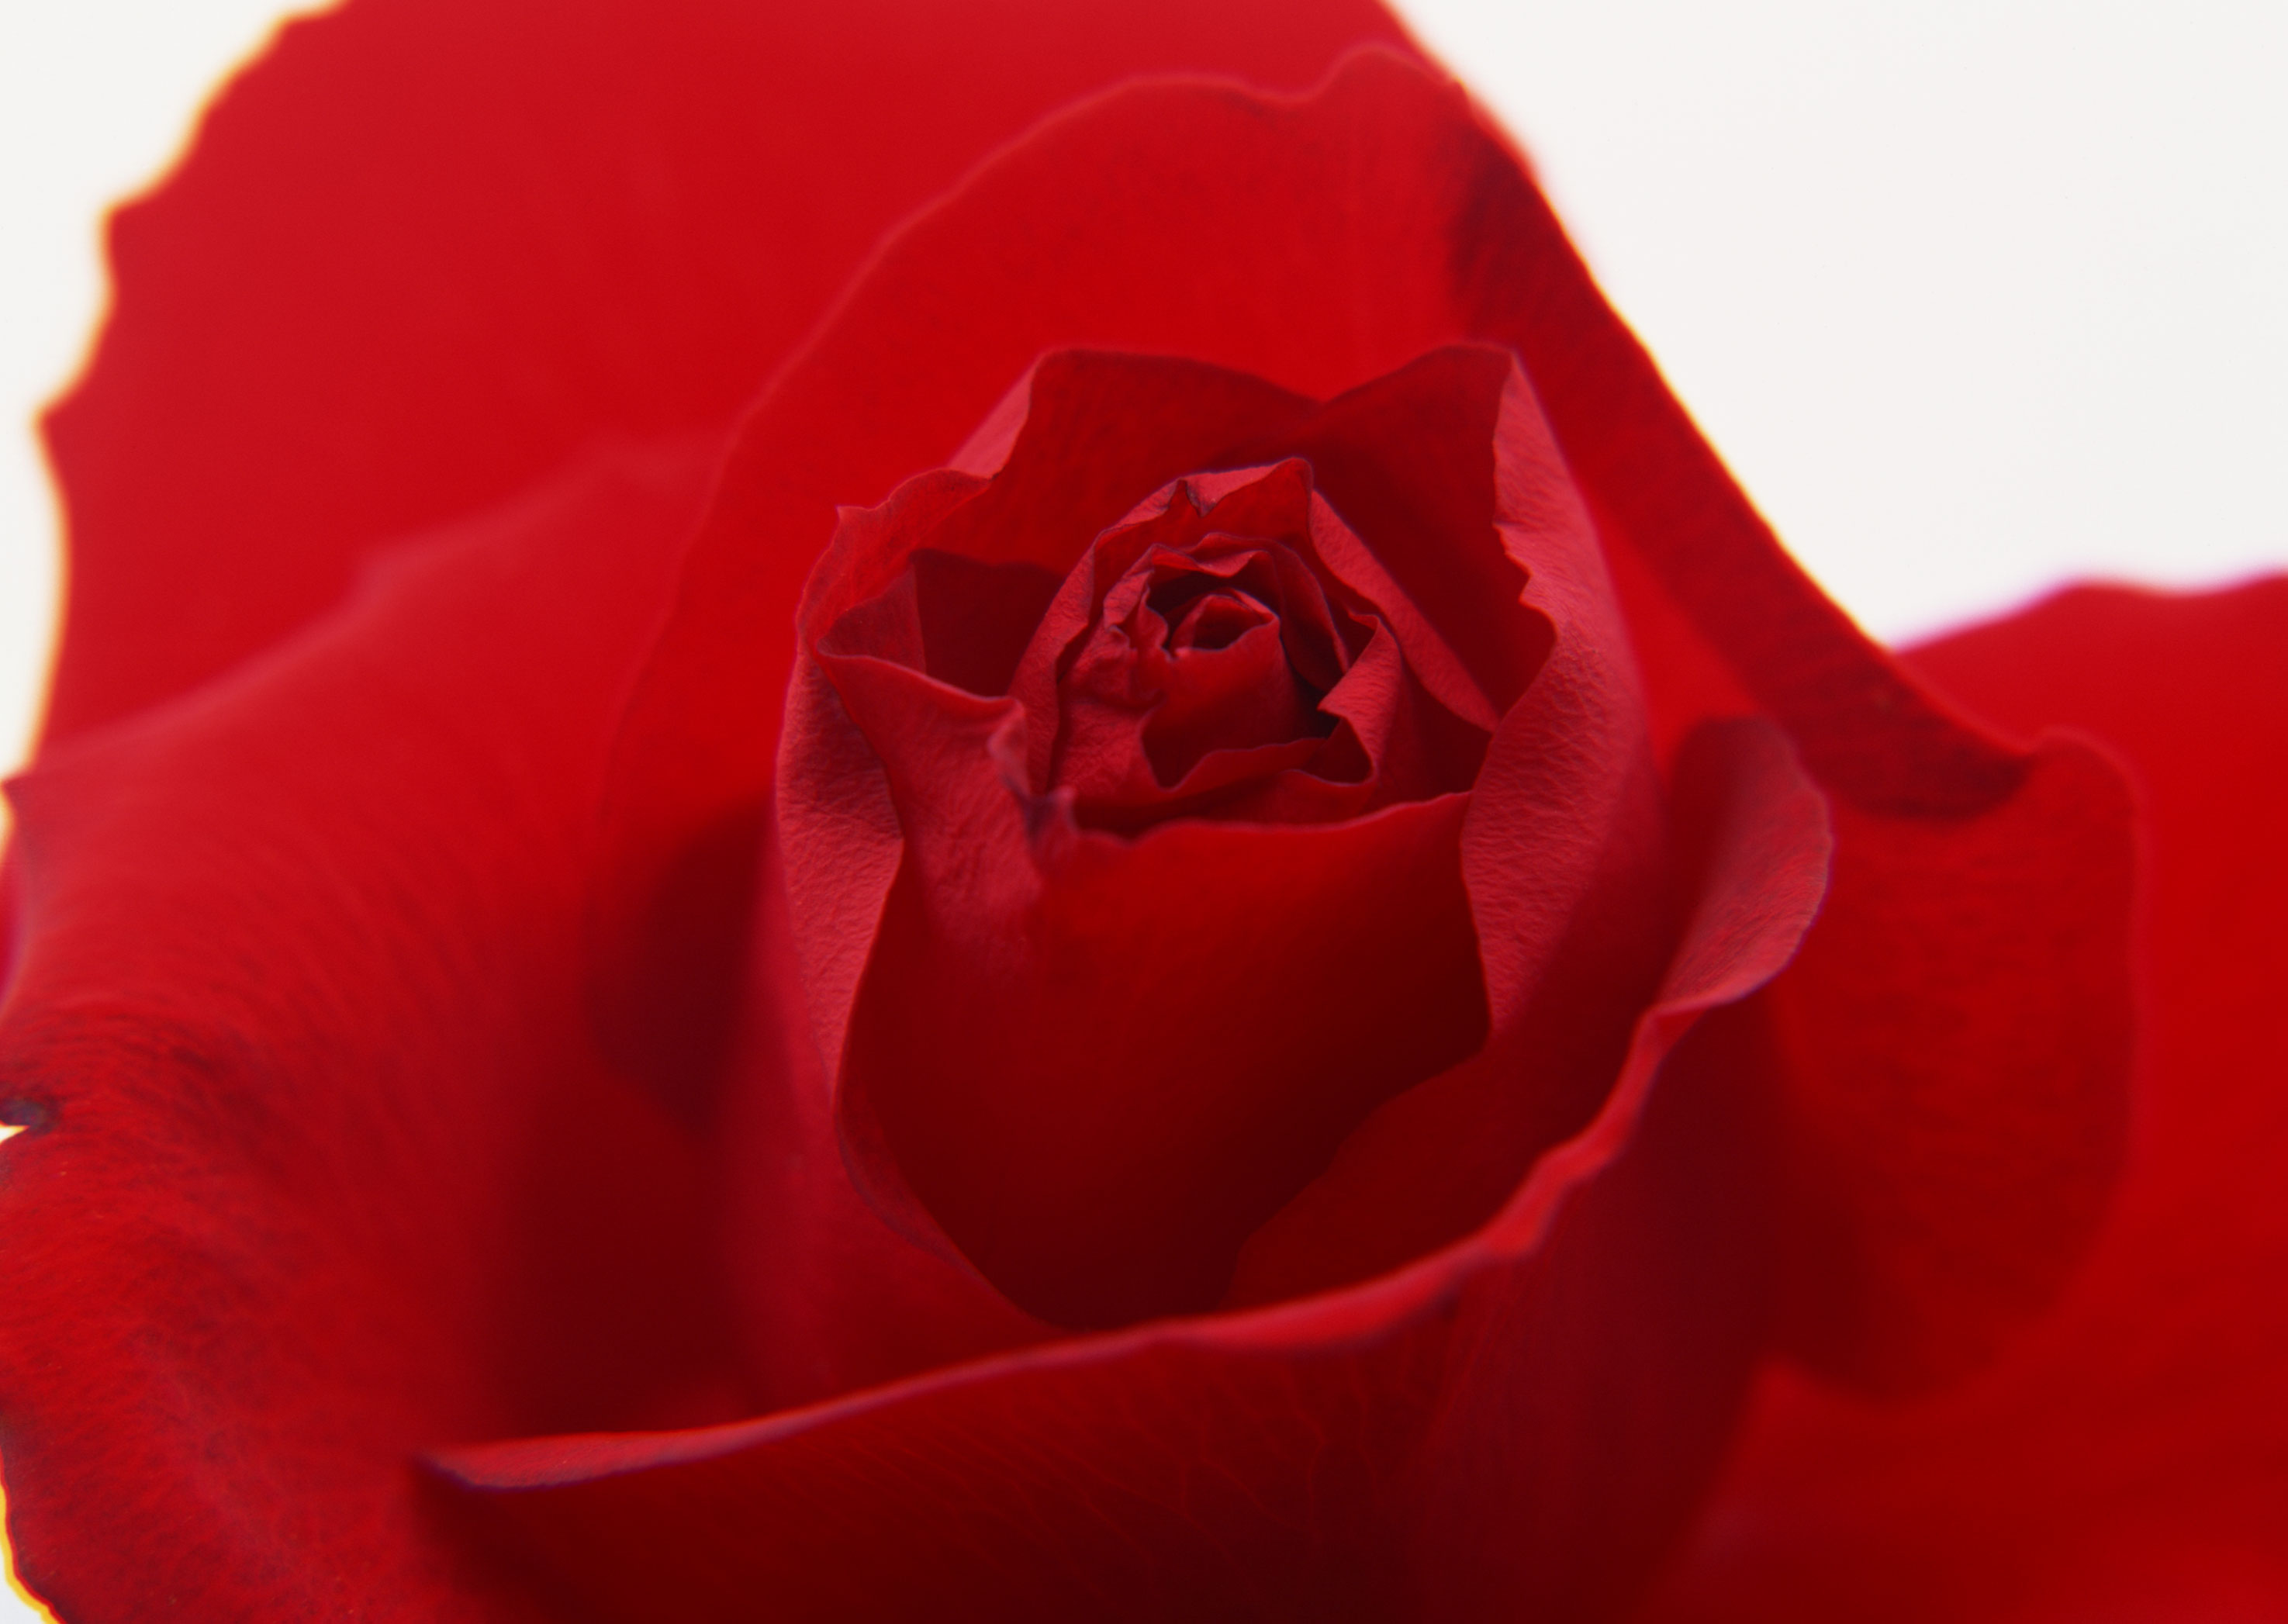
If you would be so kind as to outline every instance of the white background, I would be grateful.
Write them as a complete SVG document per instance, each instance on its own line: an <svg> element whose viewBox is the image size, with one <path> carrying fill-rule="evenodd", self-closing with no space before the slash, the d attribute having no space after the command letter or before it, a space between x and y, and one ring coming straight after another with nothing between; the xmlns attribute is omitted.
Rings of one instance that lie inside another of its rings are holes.
<svg viewBox="0 0 2288 1624"><path fill-rule="evenodd" d="M1406 10L1426 38L1521 135L1595 268L1735 470L1812 571L1872 630L1898 638L2007 607L2061 580L2092 575L2201 584L2288 561L2288 6L2266 0L1415 0ZM258 43L282 10L273 0L0 0L0 765L19 756L36 704L58 578L52 511L28 424L77 366L103 299L96 226L106 202L147 184L178 151L205 87Z"/></svg>

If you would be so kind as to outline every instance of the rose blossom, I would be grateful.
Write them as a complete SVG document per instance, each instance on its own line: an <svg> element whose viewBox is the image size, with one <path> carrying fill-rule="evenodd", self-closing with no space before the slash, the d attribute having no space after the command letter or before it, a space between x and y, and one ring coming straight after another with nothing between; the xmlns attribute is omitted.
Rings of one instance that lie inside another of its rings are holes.
<svg viewBox="0 0 2288 1624"><path fill-rule="evenodd" d="M2276 1021L2284 681L2277 584L2196 600L2085 591L1897 661L1866 642L1788 561L1596 292L1505 142L1370 7L1333 4L615 7L361 0L289 36L217 110L184 172L117 226L118 313L51 439L72 513L73 593L45 743L15 794L0 1053L7 1259L0 1414L21 1569L68 1621L180 1617L2074 1617L2288 1599L2276 1384L2288 1334L2258 1285L2281 1260Z"/></svg>

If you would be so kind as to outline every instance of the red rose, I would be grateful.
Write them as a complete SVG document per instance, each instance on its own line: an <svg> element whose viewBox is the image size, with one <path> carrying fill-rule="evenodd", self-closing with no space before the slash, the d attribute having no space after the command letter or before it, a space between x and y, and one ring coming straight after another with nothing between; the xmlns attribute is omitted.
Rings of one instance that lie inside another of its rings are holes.
<svg viewBox="0 0 2288 1624"><path fill-rule="evenodd" d="M15 792L0 1113L32 1128L1 1152L0 1430L21 1571L71 1624L147 1618L1597 1617L2085 1617L2110 1581L2154 1611L2288 1600L2279 1376L2288 1331L2260 1286L2284 1245L2265 1163L2288 1134L2265 1084L2288 707L2277 585L2183 603L2086 593L1898 662L1864 640L1788 562L1595 291L1510 150L1374 10L1336 4L852 4L814 12L365 0L289 36L217 111L184 172L117 227L118 313L51 437L73 514L73 598L45 744Z"/></svg>

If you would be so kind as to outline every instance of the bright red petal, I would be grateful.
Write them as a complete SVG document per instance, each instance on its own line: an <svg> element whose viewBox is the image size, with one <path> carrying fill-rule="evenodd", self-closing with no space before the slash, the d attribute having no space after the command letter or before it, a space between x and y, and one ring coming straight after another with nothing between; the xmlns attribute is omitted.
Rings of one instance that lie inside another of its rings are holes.
<svg viewBox="0 0 2288 1624"><path fill-rule="evenodd" d="M357 1617L417 1623L530 1617L526 1604L435 1540L405 1461L441 1438L741 1413L711 1271L705 1154L605 1069L577 1017L574 947L608 721L663 599L672 545L696 510L718 448L703 443L613 456L374 566L350 606L226 680L49 754L15 786L23 938L0 1029L0 1117L32 1127L0 1148L0 1393L12 1529L23 1575L72 1624Z"/></svg>
<svg viewBox="0 0 2288 1624"><path fill-rule="evenodd" d="M231 664L335 603L372 548L517 489L601 434L726 425L813 322L885 229L941 191L981 155L1069 100L1140 72L1227 72L1266 85L1307 84L1348 44L1401 38L1374 0L838 0L824 5L694 0L361 0L298 25L222 99L182 170L114 224L115 310L89 375L49 424L72 529L70 601L49 727L55 739L163 698Z"/></svg>
<svg viewBox="0 0 2288 1624"><path fill-rule="evenodd" d="M2157 1619L2257 1620L2288 1615L2288 581L2177 599L2115 590L2083 590L1915 652L1912 665L1977 712L2020 733L2055 725L2088 730L2128 762L2138 794L2149 857L2138 956L2141 1033L2134 1137L2124 1185L2098 1246L2057 1311L1983 1379L1942 1399L1899 1409L1852 1405L1791 1378L1772 1379L1738 1463L1662 1620L2053 1624Z"/></svg>

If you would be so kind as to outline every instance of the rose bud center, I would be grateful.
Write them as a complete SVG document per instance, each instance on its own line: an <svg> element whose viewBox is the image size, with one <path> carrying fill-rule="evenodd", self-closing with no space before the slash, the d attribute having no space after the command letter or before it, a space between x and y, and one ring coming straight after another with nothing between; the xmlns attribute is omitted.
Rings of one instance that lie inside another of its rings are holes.
<svg viewBox="0 0 2288 1624"><path fill-rule="evenodd" d="M1029 382L1029 412L987 474L950 469L911 479L878 509L847 510L804 610L809 661L790 699L779 800L796 952L847 1167L871 1207L893 1225L1050 1325L1092 1327L1214 1310L1280 1287L1243 1254L1322 1175L1367 1119L1434 1078L1522 1075L1515 1031L1490 1063L1493 1018L1465 836L1490 857L1507 931L1551 929L1528 902L1538 847L1571 825L1518 801L1490 820L1473 812L1487 750L1552 646L1551 621L1522 599L1529 578L1492 524L1492 445L1517 396L1506 356L1456 349L1322 406L1235 376L1139 358L1053 357ZM1627 1011L1555 1012L1557 1065L1604 1079ZM1505 1187L1542 1129L1528 1110L1477 1183ZM1196 402L1140 440L1132 402L1140 387ZM1486 1198L1473 1186L1436 1224L1460 1223ZM1342 1269L1331 1252L1292 1278Z"/></svg>
<svg viewBox="0 0 2288 1624"><path fill-rule="evenodd" d="M1109 1323L1215 1305L1247 1236L1323 1167L1344 1136L1379 1101L1466 1058L1482 1041L1488 1018L1457 838L1484 736L1425 693L1376 605L1328 566L1326 550L1363 553L1296 459L1265 468L1178 481L1083 547L1012 662L1009 594L1039 603L1027 572L921 545L887 586L839 616L817 645L822 665L885 770L905 844L851 1023L842 1080L846 1097L944 1238L1020 1304L1056 1323ZM978 693L948 677L1010 669L1006 697Z"/></svg>
<svg viewBox="0 0 2288 1624"><path fill-rule="evenodd" d="M1057 719L1046 785L1071 791L1081 824L1131 830L1179 812L1234 813L1252 802L1256 815L1269 815L1280 774L1298 772L1328 784L1363 785L1373 770L1353 727L1328 701L1371 643L1375 626L1332 601L1307 560L1284 543L1211 530L1188 487L1178 487L1159 516L1107 543L1100 566L1136 554L1102 598L1084 635L1056 654L1043 648L1034 665L1055 658Z"/></svg>

